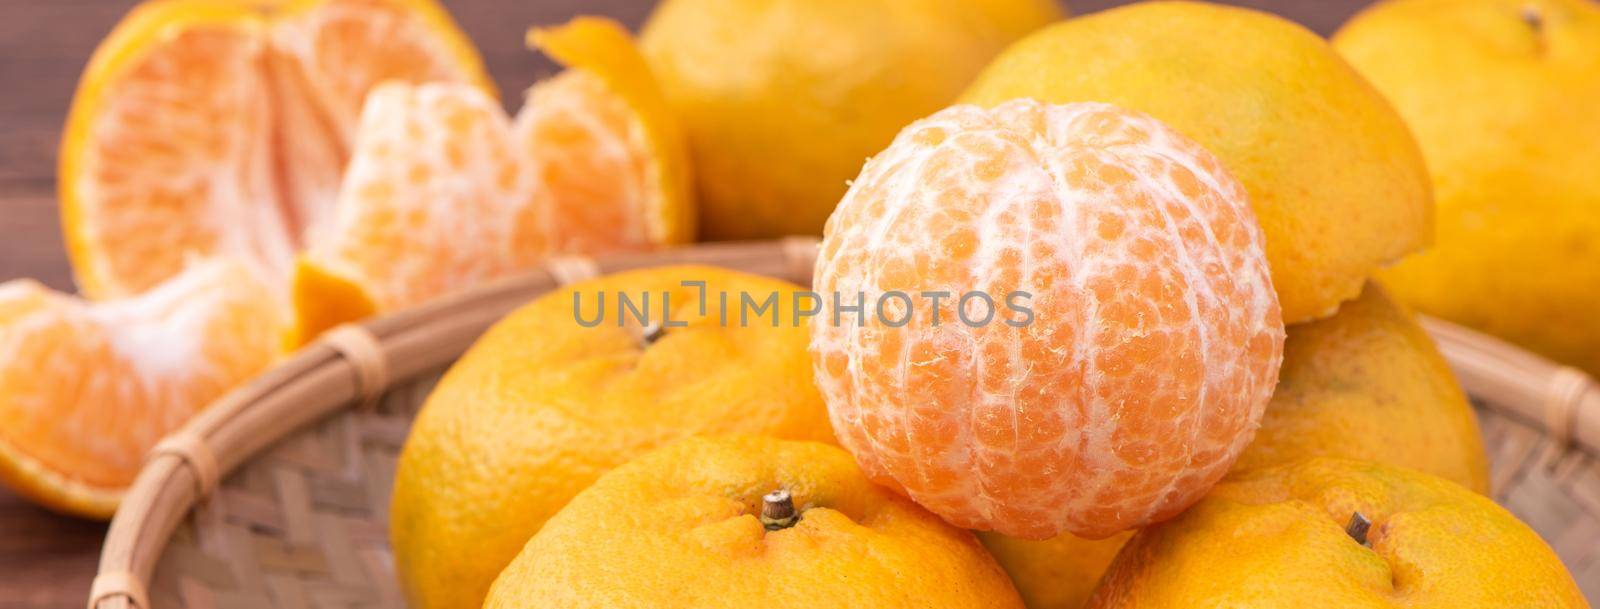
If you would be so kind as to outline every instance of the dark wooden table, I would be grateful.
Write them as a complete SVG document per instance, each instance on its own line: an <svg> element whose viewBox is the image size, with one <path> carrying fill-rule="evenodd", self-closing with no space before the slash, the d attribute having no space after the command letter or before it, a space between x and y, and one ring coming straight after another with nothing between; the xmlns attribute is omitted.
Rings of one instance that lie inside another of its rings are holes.
<svg viewBox="0 0 1600 609"><path fill-rule="evenodd" d="M96 44L133 3L128 1L86 0L0 0L0 133L0 281L30 276L60 290L74 289L62 247L54 198L56 151L59 133L78 75ZM36 508L0 487L0 609L81 607L94 572L105 525L58 516ZM528 25L560 23L578 12L609 15L637 28L654 2L650 0L446 0L447 5L479 46L499 86L511 103L521 103L518 93L536 79L554 73L552 64L522 47L523 32ZM1369 0L1253 0L1234 3L1264 8L1293 18L1324 34L1329 33ZM1079 15L1123 2L1117 0L1066 0Z"/></svg>

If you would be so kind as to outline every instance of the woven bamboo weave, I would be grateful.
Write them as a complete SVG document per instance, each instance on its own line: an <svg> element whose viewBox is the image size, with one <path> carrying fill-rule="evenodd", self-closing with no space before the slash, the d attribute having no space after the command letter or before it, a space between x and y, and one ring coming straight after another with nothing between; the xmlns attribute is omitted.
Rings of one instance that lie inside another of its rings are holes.
<svg viewBox="0 0 1600 609"><path fill-rule="evenodd" d="M816 243L808 238L763 243L706 245L646 255L557 259L536 272L483 287L332 334L221 400L155 450L111 524L90 609L209 609L402 607L387 541L388 499L397 458L412 419L439 376L482 331L510 310L559 285L618 270L676 263L712 264L809 284ZM1495 498L1540 532L1562 557L1589 598L1600 598L1600 411L1600 390L1590 378L1489 338L1436 320L1423 320L1477 406L1492 465Z"/></svg>

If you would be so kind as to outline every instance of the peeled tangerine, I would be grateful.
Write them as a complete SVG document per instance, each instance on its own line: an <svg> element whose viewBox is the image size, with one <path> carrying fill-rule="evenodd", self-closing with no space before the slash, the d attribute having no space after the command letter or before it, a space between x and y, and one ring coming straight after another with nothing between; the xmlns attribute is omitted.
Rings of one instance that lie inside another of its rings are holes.
<svg viewBox="0 0 1600 609"><path fill-rule="evenodd" d="M141 296L91 304L50 290L28 279L0 284L0 422L0 479L27 497L63 512L98 518L110 517L152 445L212 400L275 360L278 334L283 323L283 308L268 285L244 265L221 260L194 265Z"/></svg>
<svg viewBox="0 0 1600 609"><path fill-rule="evenodd" d="M1285 333L1256 222L1243 190L1211 154L1151 117L1103 104L1048 105L1020 98L992 108L957 105L911 125L865 167L829 221L816 269L817 289L834 309L812 323L813 364L837 435L873 479L903 492L955 525L1043 539L1064 532L1099 538L1177 514L1221 478L1253 434L1276 380ZM985 301L978 292L1004 310L985 322ZM844 309L865 302L863 321Z"/></svg>
<svg viewBox="0 0 1600 609"><path fill-rule="evenodd" d="M692 232L688 192L687 149L648 70L624 28L608 20L582 17L563 27L536 31L530 39L571 69L530 89L525 107L511 120L496 100L478 88L459 83L389 84L376 88L363 109L350 162L329 224L308 236L312 246L296 265L294 289L299 341L337 323L412 304L536 265L551 254L639 250L688 240Z"/></svg>

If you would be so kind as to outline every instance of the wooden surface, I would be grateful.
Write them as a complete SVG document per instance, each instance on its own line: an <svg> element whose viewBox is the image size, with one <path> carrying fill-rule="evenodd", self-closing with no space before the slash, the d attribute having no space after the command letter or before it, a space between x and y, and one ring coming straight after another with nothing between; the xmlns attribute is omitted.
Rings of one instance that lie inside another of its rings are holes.
<svg viewBox="0 0 1600 609"><path fill-rule="evenodd" d="M29 276L60 290L73 288L61 241L54 200L56 144L78 75L96 44L133 2L96 0L0 0L0 281ZM0 487L0 609L81 607L95 566L104 525L57 516L33 507ZM447 5L479 46L502 92L516 92L555 70L549 62L522 47L523 32L528 25L558 23L579 12L609 15L637 27L653 3L649 0L445 0ZM1267 9L1293 18L1326 35L1367 1L1363 0L1257 0L1235 3ZM1069 0L1065 2L1079 15L1123 2L1112 0ZM508 102L520 103L519 96L507 94Z"/></svg>

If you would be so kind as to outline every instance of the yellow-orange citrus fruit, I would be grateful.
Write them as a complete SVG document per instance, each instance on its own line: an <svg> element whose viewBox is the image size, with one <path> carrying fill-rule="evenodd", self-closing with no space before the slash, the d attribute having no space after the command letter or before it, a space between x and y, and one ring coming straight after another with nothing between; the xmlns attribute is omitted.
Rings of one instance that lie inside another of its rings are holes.
<svg viewBox="0 0 1600 609"><path fill-rule="evenodd" d="M1436 246L1381 274L1398 298L1422 311L1510 340L1546 356L1600 375L1600 230L1600 112L1600 4L1590 0L1411 0L1380 2L1351 20L1334 38L1335 47L1394 103L1421 143L1438 201Z"/></svg>
<svg viewBox="0 0 1600 609"><path fill-rule="evenodd" d="M954 528L907 500L869 482L843 450L819 443L736 436L686 439L640 457L603 476L554 516L495 581L485 609L520 609L582 607L655 608L659 607L805 609L820 607L916 607L920 609L1021 609L1022 604L1004 575L969 532Z"/></svg>
<svg viewBox="0 0 1600 609"><path fill-rule="evenodd" d="M1278 384L1255 437L1234 466L1235 471L1278 465L1315 456L1342 457L1410 468L1445 478L1481 493L1489 493L1487 458L1472 407L1431 339L1406 310L1391 299L1380 284L1369 282L1360 298L1344 303L1333 318L1289 327Z"/></svg>
<svg viewBox="0 0 1600 609"><path fill-rule="evenodd" d="M712 239L744 239L818 233L865 158L886 146L901 127L950 103L989 59L1005 45L1063 15L1055 0L985 0L977 3L942 0L667 0L660 2L641 33L641 45L659 75L669 101L690 137L702 232Z"/></svg>
<svg viewBox="0 0 1600 609"><path fill-rule="evenodd" d="M1392 608L1520 607L1534 609L1572 609L1588 607L1568 571L1536 533L1489 499L1447 481L1416 471L1359 461L1320 458L1254 471L1220 484L1206 498L1175 519L1143 529L1119 553L1088 606L1092 608L1138 608L1249 607L1257 609L1296 609L1305 607ZM1372 524L1364 534L1345 531L1357 512Z"/></svg>
<svg viewBox="0 0 1600 609"><path fill-rule="evenodd" d="M392 502L391 535L399 576L412 607L424 609L480 607L491 582L546 520L604 472L649 449L695 433L756 433L797 440L833 441L825 408L811 378L805 329L792 321L793 293L802 288L785 282L711 267L675 266L619 273L552 292L499 321L446 374L420 412L400 458ZM745 293L759 300L776 293L779 302L760 317L738 317L740 311L729 308L729 323L722 323L719 301L724 293L736 304ZM652 317L640 323L618 299L622 293ZM704 281L703 288L681 282Z"/></svg>
<svg viewBox="0 0 1600 609"><path fill-rule="evenodd" d="M1101 539L1087 539L1067 534L1044 540L1026 540L991 532L979 532L977 536L1011 578L1028 609L1079 609L1083 607L1101 577L1120 549L1133 536L1133 531L1126 531Z"/></svg>
<svg viewBox="0 0 1600 609"><path fill-rule="evenodd" d="M1429 337L1404 308L1392 301L1381 285L1369 281L1360 298L1344 303L1333 318L1288 327L1279 381L1254 439L1235 463L1231 474L1320 456L1359 459L1431 473L1485 494L1489 491L1487 458L1471 406ZM1074 609L1082 606L1129 533L1093 541L1065 535L1042 541L1024 540L993 533L978 534L1013 580L1030 609Z"/></svg>
<svg viewBox="0 0 1600 609"><path fill-rule="evenodd" d="M107 518L113 513L151 446L219 395L269 365L277 355L277 336L286 315L275 293L245 265L219 260L193 266L140 296L90 304L49 290L29 279L0 283L0 422L0 479L27 497L54 509L86 517Z"/></svg>
<svg viewBox="0 0 1600 609"><path fill-rule="evenodd" d="M601 253L644 249L688 240L692 233L685 144L626 31L612 21L582 17L558 29L536 32L533 38L573 68L530 89L527 103L513 122L487 93L460 83L384 84L369 96L332 220L326 230L311 236L311 250L297 263L293 285L300 342L335 323L408 305L532 267L553 253Z"/></svg>
<svg viewBox="0 0 1600 609"><path fill-rule="evenodd" d="M816 287L833 311L811 323L814 367L837 434L873 479L897 489L956 525L1037 539L1063 532L1099 538L1178 513L1222 476L1251 437L1276 381L1284 333L1257 226L1243 190L1208 152L1151 117L1103 104L1048 105L1021 98L995 107L955 106L909 126L863 169L828 224L816 268ZM865 302L862 315L842 310Z"/></svg>
<svg viewBox="0 0 1600 609"><path fill-rule="evenodd" d="M306 229L327 218L361 105L370 88L384 80L469 82L490 89L475 50L434 0L148 0L133 10L99 46L78 86L61 145L59 180L63 227L78 283L87 296L102 298L136 294L179 272L193 256L227 255L284 276Z"/></svg>
<svg viewBox="0 0 1600 609"><path fill-rule="evenodd" d="M1426 171L1416 144L1395 110L1317 35L1292 22L1257 11L1196 2L1143 2L1059 23L1036 32L1002 52L962 96L962 101L988 106L1021 96L1054 103L1091 101L1110 103L1151 114L1212 151L1245 187L1266 237L1266 249L1286 324L1332 315L1340 302L1355 297L1372 271L1430 243L1432 204Z"/></svg>
<svg viewBox="0 0 1600 609"><path fill-rule="evenodd" d="M1235 463L1231 474L1320 456L1359 459L1432 473L1483 494L1489 491L1487 458L1471 407L1430 338L1405 309L1391 300L1381 285L1369 281L1360 298L1344 303L1333 318L1288 327L1279 381L1254 439ZM1073 609L1082 606L1117 551L1131 535L1123 534L1096 541L1065 535L1042 541L1023 540L992 533L978 535L1013 579L1030 609Z"/></svg>

